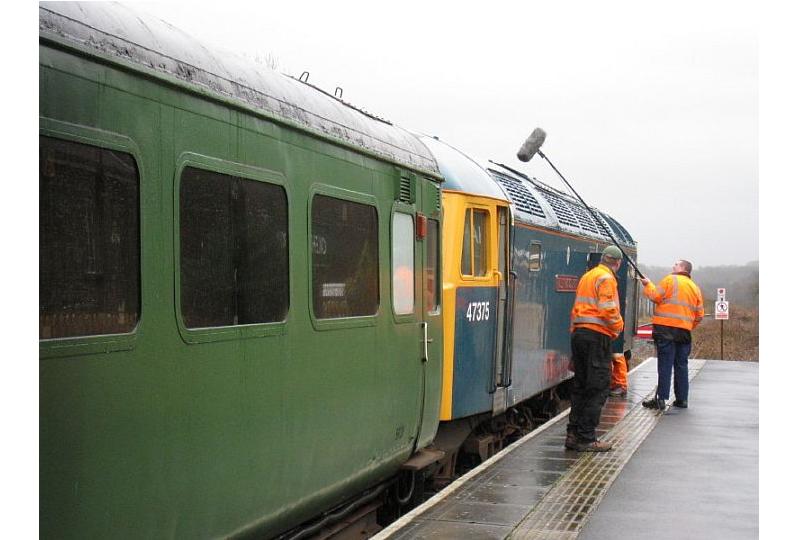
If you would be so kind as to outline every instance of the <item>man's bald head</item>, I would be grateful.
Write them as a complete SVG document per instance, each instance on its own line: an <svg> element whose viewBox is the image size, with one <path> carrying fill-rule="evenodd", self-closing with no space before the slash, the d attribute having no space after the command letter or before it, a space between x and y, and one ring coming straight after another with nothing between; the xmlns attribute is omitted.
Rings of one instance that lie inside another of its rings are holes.
<svg viewBox="0 0 800 540"><path fill-rule="evenodd" d="M691 275L692 269L692 263L686 260L679 260L675 263L674 267L676 271L684 272Z"/></svg>

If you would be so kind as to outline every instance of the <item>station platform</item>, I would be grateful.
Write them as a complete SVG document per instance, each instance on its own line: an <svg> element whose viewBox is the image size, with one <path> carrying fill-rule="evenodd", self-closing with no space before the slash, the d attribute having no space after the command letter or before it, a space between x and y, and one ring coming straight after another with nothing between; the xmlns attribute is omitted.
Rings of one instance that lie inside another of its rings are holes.
<svg viewBox="0 0 800 540"><path fill-rule="evenodd" d="M655 539L702 538L749 539L758 537L758 363L691 359L689 409L670 407L662 414L642 407L641 402L652 395L657 381L656 360L652 357L630 372L627 398L608 398L598 431L600 439L612 441L615 447L607 453L579 453L563 448L568 412L564 412L477 467L374 537L379 540L436 539Z"/></svg>

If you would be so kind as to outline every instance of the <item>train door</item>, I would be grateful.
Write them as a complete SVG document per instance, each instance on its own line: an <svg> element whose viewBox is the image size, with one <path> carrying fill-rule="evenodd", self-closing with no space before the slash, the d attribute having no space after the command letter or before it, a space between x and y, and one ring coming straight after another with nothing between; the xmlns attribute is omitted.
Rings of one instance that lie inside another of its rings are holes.
<svg viewBox="0 0 800 540"><path fill-rule="evenodd" d="M444 452L426 447L432 443L438 430L441 402L443 344L442 306L441 199L439 186L428 179L420 179L411 173L408 177L402 177L411 187L405 191L407 200L394 203L392 218L392 300L395 322L403 324L403 330L413 328L416 334L412 336L404 333L404 337L412 337L414 344L405 348L403 355L405 372L413 377L415 384L407 384L402 388L406 397L415 396L413 413L413 445L411 458L401 466L403 472L410 475L412 490L402 506L413 507L422 502L425 482L423 476L424 469L444 456Z"/></svg>
<svg viewBox="0 0 800 540"><path fill-rule="evenodd" d="M497 206L498 251L497 272L497 317L494 359L494 378L493 415L505 411L507 400L507 391L510 384L510 373L511 369L508 338L511 321L510 307L512 303L510 298L513 287L511 282L510 261L510 232L508 208L503 206Z"/></svg>
<svg viewBox="0 0 800 540"><path fill-rule="evenodd" d="M422 301L419 306L420 334L422 365L422 403L421 418L417 448L421 448L433 441L437 429L441 402L443 330L442 315L442 265L441 222L438 209L426 208L423 200L423 211L417 218L419 245L422 264L422 279L417 280L417 292Z"/></svg>
<svg viewBox="0 0 800 540"><path fill-rule="evenodd" d="M449 208L458 217L448 217L448 223L456 222L464 227L456 227L449 239L454 245L457 237L462 249L450 250L451 258L454 295L448 299L445 307L452 318L448 322L452 329L452 364L451 409L442 411L445 419L460 418L492 410L492 404L495 388L497 321L498 276L497 261L497 227L494 203L468 195ZM445 388L444 396L448 400L448 392Z"/></svg>
<svg viewBox="0 0 800 540"><path fill-rule="evenodd" d="M402 170L397 178L396 199L392 209L391 236L392 283L392 311L396 331L402 335L404 368L401 394L409 405L413 395L413 425L408 427L413 431L413 444L417 450L431 443L438 427L441 398L443 346L442 303L442 289L441 194L439 185L433 181Z"/></svg>

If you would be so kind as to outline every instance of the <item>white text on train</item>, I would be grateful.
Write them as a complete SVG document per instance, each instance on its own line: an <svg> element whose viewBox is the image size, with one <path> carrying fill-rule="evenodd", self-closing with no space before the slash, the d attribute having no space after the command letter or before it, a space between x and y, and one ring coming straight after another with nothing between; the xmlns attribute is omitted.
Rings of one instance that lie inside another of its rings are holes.
<svg viewBox="0 0 800 540"><path fill-rule="evenodd" d="M467 320L471 322L478 322L489 319L490 309L490 302L486 301L487 302L469 302L466 314Z"/></svg>

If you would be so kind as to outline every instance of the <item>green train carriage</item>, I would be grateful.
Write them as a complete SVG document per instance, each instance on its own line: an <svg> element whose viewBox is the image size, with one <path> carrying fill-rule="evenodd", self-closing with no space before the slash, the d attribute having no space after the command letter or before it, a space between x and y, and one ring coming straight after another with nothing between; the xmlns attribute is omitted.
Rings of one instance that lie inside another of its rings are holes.
<svg viewBox="0 0 800 540"><path fill-rule="evenodd" d="M430 152L411 134L300 82L209 49L170 26L115 4L41 3L40 8L40 532L43 537L198 537L281 533L333 506L378 495L406 460L433 440L438 425L442 356L440 231L440 176Z"/></svg>

